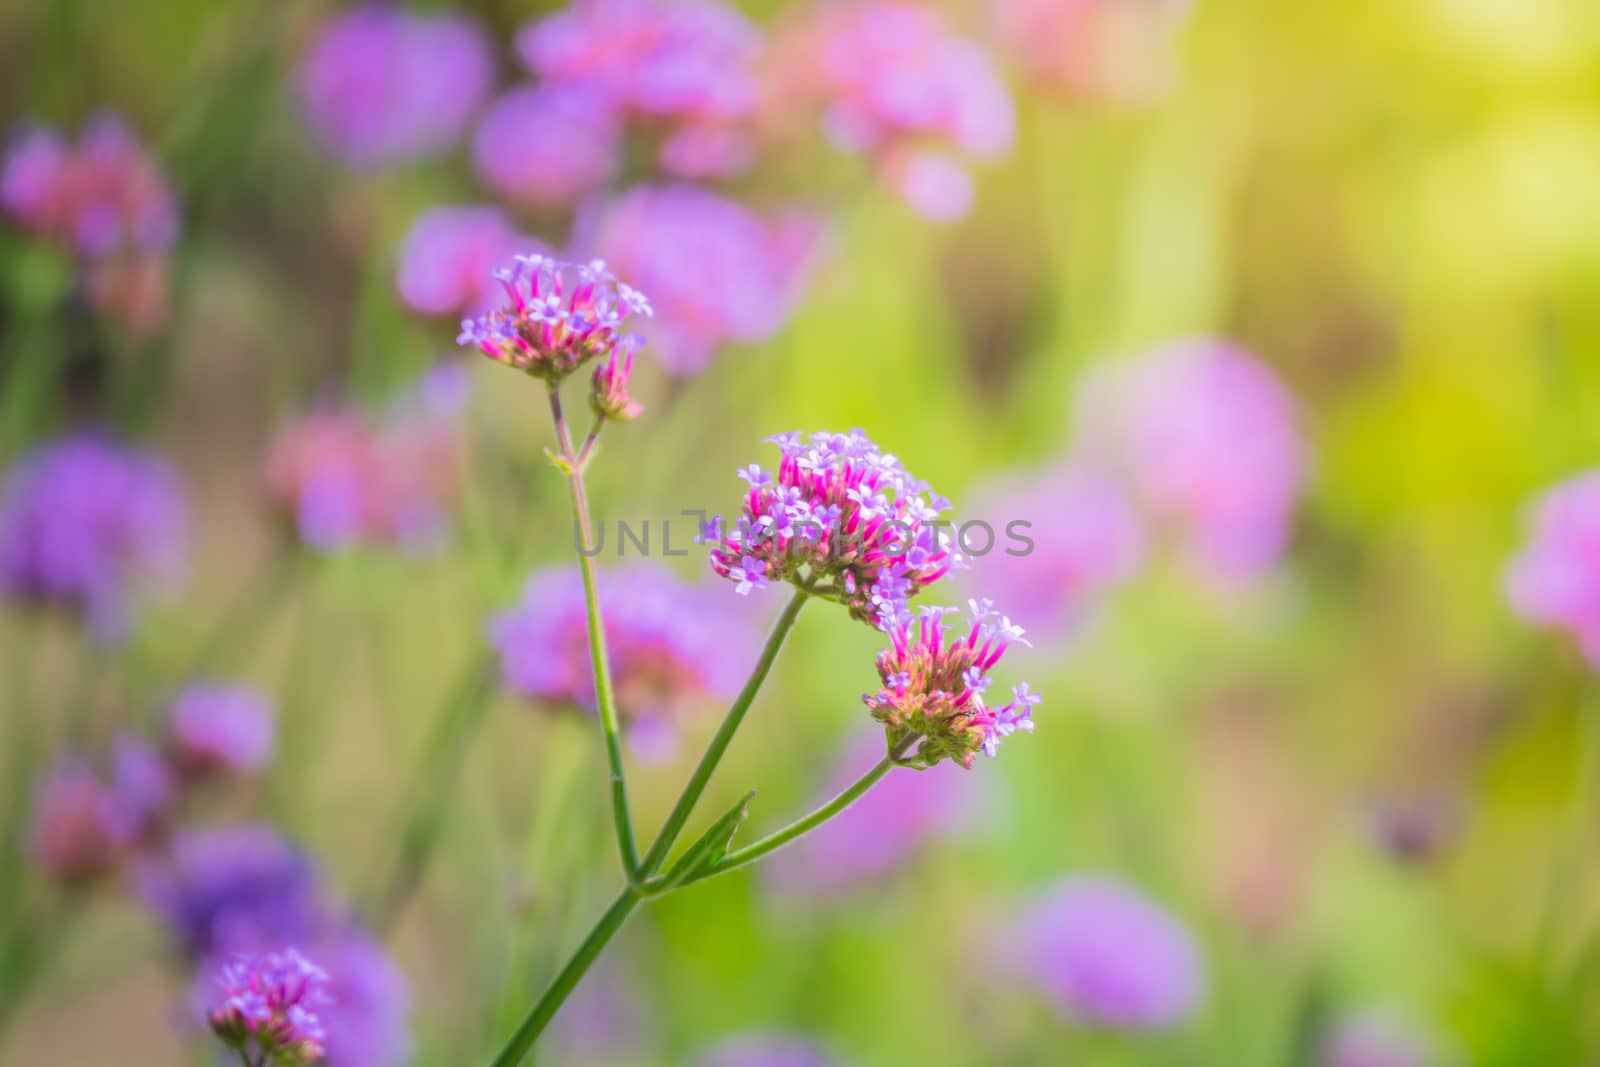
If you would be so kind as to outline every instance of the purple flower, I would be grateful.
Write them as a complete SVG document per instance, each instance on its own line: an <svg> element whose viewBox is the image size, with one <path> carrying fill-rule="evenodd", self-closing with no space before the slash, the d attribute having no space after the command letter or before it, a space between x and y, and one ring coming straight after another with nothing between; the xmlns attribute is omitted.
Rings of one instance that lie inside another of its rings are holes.
<svg viewBox="0 0 1600 1067"><path fill-rule="evenodd" d="M966 584L990 591L1039 632L1057 637L1078 625L1108 591L1131 576L1142 563L1145 547L1144 531L1134 507L1112 479L1083 468L1063 467L1040 474L1005 478L978 489L970 515L989 524L996 543L978 556L978 545L968 542L974 553Z"/></svg>
<svg viewBox="0 0 1600 1067"><path fill-rule="evenodd" d="M585 244L652 295L657 315L650 333L652 349L670 373L681 375L700 371L722 344L765 342L784 324L800 294L820 238L820 223L796 212L768 222L737 203L688 185L637 188L605 207Z"/></svg>
<svg viewBox="0 0 1600 1067"><path fill-rule="evenodd" d="M1106 876L1075 876L1064 881L1032 908L1016 932L1028 975L1063 1015L1091 1024L1118 1029L1149 1030L1170 1027L1191 1014L1206 985L1203 963L1191 933L1165 910L1131 886Z"/></svg>
<svg viewBox="0 0 1600 1067"><path fill-rule="evenodd" d="M974 781L946 766L920 772L893 770L843 812L776 854L768 865L770 885L784 897L822 900L879 884L933 842L960 829L974 806ZM884 738L877 732L848 747L818 801L829 799L857 780L884 756Z"/></svg>
<svg viewBox="0 0 1600 1067"><path fill-rule="evenodd" d="M247 1062L300 1065L322 1062L325 1054L326 1032L321 1018L332 1004L327 973L293 949L237 956L221 966L212 979L214 988L204 1010L209 1025L227 1046L241 1052Z"/></svg>
<svg viewBox="0 0 1600 1067"><path fill-rule="evenodd" d="M1590 664L1600 668L1600 557L1593 549L1600 541L1600 473L1583 473L1552 488L1541 497L1532 513L1532 532L1528 544L1507 570L1506 587L1513 611L1525 621L1566 631L1576 642Z"/></svg>
<svg viewBox="0 0 1600 1067"><path fill-rule="evenodd" d="M1018 731L1033 732L1031 709L1041 700L1024 682L1012 690L1012 700L997 708L988 707L982 693L990 684L989 673L1013 641L1022 641L1023 631L1003 617L975 604L968 631L947 636L942 617L956 609L927 606L914 617L903 617L888 628L891 646L878 654L877 667L884 687L862 697L874 718L886 726L891 745L910 737L920 738L915 757L922 766L932 766L947 758L970 770L978 753L993 757L1002 739Z"/></svg>
<svg viewBox="0 0 1600 1067"><path fill-rule="evenodd" d="M1425 1036L1387 1017L1374 1014L1364 1014L1342 1020L1327 1036L1317 1062L1320 1067L1424 1067L1435 1062L1435 1049Z"/></svg>
<svg viewBox="0 0 1600 1067"><path fill-rule="evenodd" d="M772 1032L750 1032L723 1039L694 1059L692 1067L837 1067L838 1062L826 1054L816 1043L800 1035Z"/></svg>
<svg viewBox="0 0 1600 1067"><path fill-rule="evenodd" d="M271 758L275 739L275 727L271 706L260 692L250 686L193 684L180 691L171 712L171 738L176 761L190 776L201 777L218 773L249 774L262 770Z"/></svg>
<svg viewBox="0 0 1600 1067"><path fill-rule="evenodd" d="M555 85L516 87L500 97L483 118L474 137L472 152L474 168L485 185L511 201L536 206L569 204L604 184L618 166L622 132L614 112L604 98L582 87Z"/></svg>
<svg viewBox="0 0 1600 1067"><path fill-rule="evenodd" d="M657 563L637 562L601 571L599 589L618 705L634 740L664 741L681 717L709 703L729 699L736 693L751 650L747 621L721 590L687 585ZM500 655L505 684L515 692L541 702L595 710L581 576L576 566L537 570L528 579L521 604L492 618L489 635Z"/></svg>
<svg viewBox="0 0 1600 1067"><path fill-rule="evenodd" d="M1140 502L1156 522L1181 532L1192 559L1226 581L1248 578L1273 565L1285 549L1294 507L1305 479L1306 449L1298 430L1294 398L1267 366L1222 340L1195 340L1172 343L1133 363L1110 367L1085 383L1079 406L1085 458L1129 477Z"/></svg>
<svg viewBox="0 0 1600 1067"><path fill-rule="evenodd" d="M354 167L367 168L416 159L446 150L454 143L486 94L492 75L492 59L486 42L474 23L457 15L416 15L386 4L370 3L338 17L324 27L305 54L297 72L297 83L308 126L324 148Z"/></svg>
<svg viewBox="0 0 1600 1067"><path fill-rule="evenodd" d="M316 944L317 956L327 967L334 1006L326 1012L328 1061L336 1067L389 1067L406 1062L412 1049L409 1027L410 991L404 974L381 944L362 931L347 926L324 935Z"/></svg>
<svg viewBox="0 0 1600 1067"><path fill-rule="evenodd" d="M92 881L116 868L131 847L137 835L138 821L112 787L105 784L89 762L76 755L64 756L34 787L28 830L31 856L48 878L58 883L73 885Z"/></svg>
<svg viewBox="0 0 1600 1067"><path fill-rule="evenodd" d="M597 365L591 379L591 406L597 415L619 421L630 421L643 413L643 407L633 399L628 390L637 350L642 342L636 335L624 338L604 362Z"/></svg>
<svg viewBox="0 0 1600 1067"><path fill-rule="evenodd" d="M739 475L749 484L737 529L724 531L709 555L713 571L747 589L756 579L795 582L818 596L844 603L854 617L884 629L908 612L907 601L957 565L952 536L933 527L944 503L890 455L884 454L859 429L847 434L816 432L806 444L797 435L776 437L783 455L774 480L758 468L747 468Z"/></svg>
<svg viewBox="0 0 1600 1067"><path fill-rule="evenodd" d="M620 328L630 316L650 317L650 304L638 291L618 281L602 260L582 264L534 254L518 256L493 274L505 290L501 305L474 319L465 320L457 343L478 348L492 359L549 382L558 382L591 360L610 356L626 339Z"/></svg>
<svg viewBox="0 0 1600 1067"><path fill-rule="evenodd" d="M537 242L519 233L510 218L496 207L481 205L432 208L417 219L400 249L397 287L402 299L410 308L425 314L479 314L491 307L500 291L490 272L518 251L536 248Z"/></svg>
<svg viewBox="0 0 1600 1067"><path fill-rule="evenodd" d="M97 434L83 433L46 443L18 460L0 485L0 589L14 597L64 606L82 613L92 631L107 641L121 638L129 628L129 586L143 579L175 577L183 561L186 517L180 483L172 466L152 453L118 446Z"/></svg>

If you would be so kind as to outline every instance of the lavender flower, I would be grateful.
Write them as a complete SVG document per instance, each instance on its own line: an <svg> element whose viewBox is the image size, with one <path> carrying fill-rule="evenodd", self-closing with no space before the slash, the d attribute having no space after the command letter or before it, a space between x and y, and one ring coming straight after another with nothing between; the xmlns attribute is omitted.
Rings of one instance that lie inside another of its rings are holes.
<svg viewBox="0 0 1600 1067"><path fill-rule="evenodd" d="M173 705L171 716L171 736L175 761L188 776L196 778L219 774L250 774L262 770L270 759L274 748L275 730L271 706L260 692L249 686L194 684L180 692Z"/></svg>
<svg viewBox="0 0 1600 1067"><path fill-rule="evenodd" d="M175 576L183 560L185 512L179 481L171 465L151 453L117 446L97 434L83 433L44 444L20 459L0 483L0 590L13 597L62 606L82 613L93 633L105 640L118 640L128 630L130 586L141 580Z"/></svg>
<svg viewBox="0 0 1600 1067"><path fill-rule="evenodd" d="M607 206L585 244L651 294L658 320L651 331L652 349L669 372L681 375L702 370L717 348L728 343L754 343L772 338L788 317L803 288L821 232L816 219L795 212L768 222L735 202L687 185L636 188Z"/></svg>
<svg viewBox="0 0 1600 1067"><path fill-rule="evenodd" d="M838 1061L831 1058L809 1039L798 1035L775 1032L752 1032L726 1038L703 1052L693 1060L694 1067L835 1067Z"/></svg>
<svg viewBox="0 0 1600 1067"><path fill-rule="evenodd" d="M892 744L909 735L919 738L915 759L927 768L948 757L970 770L979 751L994 757L1002 740L1016 731L1033 732L1032 709L1041 699L1025 681L1012 689L1012 699L998 708L989 707L982 693L991 684L988 674L1014 640L1024 642L1023 630L995 611L988 601L973 602L968 633L953 633L947 644L943 618L955 608L922 607L915 618L901 618L888 628L892 646L879 653L876 664L884 687L862 697L875 719L886 726Z"/></svg>
<svg viewBox="0 0 1600 1067"><path fill-rule="evenodd" d="M1293 510L1304 481L1306 461L1293 398L1269 368L1225 341L1195 340L1172 343L1131 364L1111 368L1090 379L1079 397L1085 459L1128 475L1140 501L1157 522L1182 532L1191 558L1224 580L1246 579L1273 565L1285 549Z"/></svg>
<svg viewBox="0 0 1600 1067"><path fill-rule="evenodd" d="M409 1028L410 994L405 975L380 943L362 931L346 926L327 933L315 943L318 958L326 964L330 981L329 988L334 1004L325 1014L328 1062L336 1067L390 1067L407 1062L412 1048Z"/></svg>
<svg viewBox="0 0 1600 1067"><path fill-rule="evenodd" d="M913 477L893 455L885 454L858 429L848 434L816 432L807 444L795 433L769 439L779 444L782 455L776 478L754 465L739 473L750 485L736 529L724 531L716 519L710 563L718 575L737 582L742 593L770 581L793 582L817 596L845 603L853 617L885 629L908 616L908 600L949 572L959 559L950 534L937 528L936 521L949 502L929 492L927 484Z"/></svg>
<svg viewBox="0 0 1600 1067"><path fill-rule="evenodd" d="M1319 1067L1423 1067L1436 1062L1434 1048L1426 1037L1385 1016L1373 1014L1364 1014L1341 1020L1327 1036L1318 1061Z"/></svg>
<svg viewBox="0 0 1600 1067"><path fill-rule="evenodd" d="M475 170L485 185L511 201L534 206L569 204L604 184L618 166L621 144L621 127L614 111L604 98L583 87L555 85L516 88L503 95L489 110L475 134L472 153Z"/></svg>
<svg viewBox="0 0 1600 1067"><path fill-rule="evenodd" d="M1144 530L1131 503L1112 480L1090 470L1065 465L1036 475L1014 477L993 482L978 491L970 515L987 521L1008 538L1025 537L1030 543L1023 555L1010 546L974 558L967 584L989 590L1038 635L1056 637L1076 627L1110 589L1130 577L1143 562Z"/></svg>
<svg viewBox="0 0 1600 1067"><path fill-rule="evenodd" d="M137 819L122 802L115 789L105 784L88 761L73 754L62 758L34 787L28 832L32 859L52 881L72 886L91 882L115 869L126 856L137 835Z"/></svg>
<svg viewBox="0 0 1600 1067"><path fill-rule="evenodd" d="M417 219L400 249L397 288L403 301L412 309L429 315L481 313L491 307L500 290L493 282L490 271L520 249L535 247L537 242L520 234L507 214L489 205L468 205L430 209Z"/></svg>
<svg viewBox="0 0 1600 1067"><path fill-rule="evenodd" d="M463 321L458 343L477 347L490 358L554 384L592 360L610 355L625 340L620 328L630 316L650 317L651 305L642 293L618 281L601 260L578 264L535 254L516 256L511 263L495 272L505 291L505 303L481 316Z"/></svg>
<svg viewBox="0 0 1600 1067"><path fill-rule="evenodd" d="M354 167L371 168L436 154L452 146L483 99L492 77L492 60L486 41L473 22L453 14L421 16L385 4L369 3L332 20L309 47L297 72L297 84L307 123L322 147Z"/></svg>
<svg viewBox="0 0 1600 1067"><path fill-rule="evenodd" d="M1592 549L1600 540L1600 472L1581 474L1549 489L1537 503L1532 515L1532 536L1521 554L1509 565L1505 586L1514 612L1527 622L1563 630L1573 638L1591 666L1600 667L1600 561Z"/></svg>
<svg viewBox="0 0 1600 1067"><path fill-rule="evenodd" d="M918 773L894 772L885 777L840 814L772 856L767 865L772 886L778 894L811 900L831 898L880 883L939 837L950 834L971 810L972 780L945 766ZM883 737L876 733L849 747L819 800L830 798L854 782L883 757Z"/></svg>
<svg viewBox="0 0 1600 1067"><path fill-rule="evenodd" d="M740 672L748 666L749 636L740 614L710 591L685 584L659 564L640 562L601 571L599 587L607 643L618 700L631 739L646 748L669 741L676 722L704 704L732 699L741 682ZM505 683L512 691L541 702L596 710L588 646L582 579L576 566L537 570L528 579L521 604L491 619L490 636L499 654Z"/></svg>
<svg viewBox="0 0 1600 1067"><path fill-rule="evenodd" d="M1117 1029L1152 1030L1173 1026L1191 1013L1202 994L1205 981L1203 964L1192 936L1177 920L1137 890L1113 878L1079 875L1065 880L1032 909L1017 932L1028 974L1061 1013L1076 1020Z"/></svg>
<svg viewBox="0 0 1600 1067"><path fill-rule="evenodd" d="M289 1067L323 1062L325 1054L326 1031L321 1016L332 1003L327 973L293 949L237 956L222 966L213 979L216 989L205 1013L211 1028L227 1046L241 1053L247 1063L277 1064Z"/></svg>

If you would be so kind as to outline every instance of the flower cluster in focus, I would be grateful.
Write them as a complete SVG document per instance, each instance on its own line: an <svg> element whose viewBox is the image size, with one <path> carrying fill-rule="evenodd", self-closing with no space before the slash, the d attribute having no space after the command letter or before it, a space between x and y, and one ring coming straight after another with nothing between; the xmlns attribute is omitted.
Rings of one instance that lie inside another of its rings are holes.
<svg viewBox="0 0 1600 1067"><path fill-rule="evenodd" d="M943 619L956 609L933 606L922 607L914 618L902 618L888 629L892 645L878 654L877 667L883 687L862 697L874 718L885 725L892 746L908 738L918 738L915 754L917 764L928 768L947 758L969 769L979 753L994 756L1002 739L1017 731L1032 732L1032 707L1041 701L1025 682L1013 687L1011 700L998 707L990 707L983 696L991 683L990 672L1012 642L1027 643L1021 630L986 602L972 602L969 629L947 631Z"/></svg>
<svg viewBox="0 0 1600 1067"><path fill-rule="evenodd" d="M816 432L806 442L797 432L774 437L783 455L775 475L753 464L738 473L749 486L736 527L725 531L721 517L708 524L711 566L720 576L736 582L741 594L777 582L792 582L816 596L845 603L853 617L887 630L909 617L908 601L959 563L953 533L936 521L950 503L910 474L894 455L883 453L862 431L848 433Z"/></svg>
<svg viewBox="0 0 1600 1067"><path fill-rule="evenodd" d="M238 956L223 965L216 977L215 1001L206 1012L208 1023L225 1045L242 1053L246 1061L296 1067L323 1062L326 1050L326 1032L320 1016L331 1003L328 974L294 949Z"/></svg>

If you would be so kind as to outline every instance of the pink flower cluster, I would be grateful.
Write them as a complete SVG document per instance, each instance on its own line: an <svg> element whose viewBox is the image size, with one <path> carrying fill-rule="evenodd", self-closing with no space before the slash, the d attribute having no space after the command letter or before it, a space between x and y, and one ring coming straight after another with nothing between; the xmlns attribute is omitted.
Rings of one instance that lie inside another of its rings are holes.
<svg viewBox="0 0 1600 1067"><path fill-rule="evenodd" d="M607 646L619 706L632 741L646 751L669 744L677 722L709 702L730 699L738 689L751 651L743 614L711 591L686 584L658 564L640 562L601 571L599 586ZM596 710L582 580L576 566L537 570L527 581L521 603L491 619L490 636L500 656L503 677L509 689L540 702Z"/></svg>
<svg viewBox="0 0 1600 1067"><path fill-rule="evenodd" d="M622 325L630 316L650 317L651 305L642 293L617 280L602 261L580 264L535 254L517 255L509 265L493 272L504 289L504 303L480 316L463 321L458 343L477 348L492 359L551 383L557 383L591 360L610 356L623 341Z"/></svg>
<svg viewBox="0 0 1600 1067"><path fill-rule="evenodd" d="M502 291L491 275L495 268L509 261L518 251L539 250L539 242L520 233L510 218L500 209L488 205L444 206L427 211L415 221L399 252L397 289L403 301L414 310L427 315L481 314L491 309Z"/></svg>
<svg viewBox="0 0 1600 1067"><path fill-rule="evenodd" d="M908 601L958 564L953 532L939 529L938 516L950 506L945 498L930 494L927 484L913 477L893 454L884 454L860 429L847 433L815 432L807 442L796 432L774 437L782 456L776 475L752 464L738 474L749 486L736 527L725 531L720 516L707 526L706 537L714 541L709 562L718 575L736 582L740 594L766 586L771 582L792 582L815 596L844 603L853 617L887 630L909 616Z"/></svg>
<svg viewBox="0 0 1600 1067"><path fill-rule="evenodd" d="M168 300L168 254L176 239L179 223L175 201L162 172L119 116L104 113L86 124L74 146L52 128L28 129L11 145L0 168L0 208L24 230L54 242L82 263L87 291L94 305L115 318L136 337L148 337L165 322Z"/></svg>
<svg viewBox="0 0 1600 1067"><path fill-rule="evenodd" d="M653 351L669 372L681 375L701 370L719 346L729 343L755 343L770 339L785 322L801 292L821 236L821 223L813 216L793 212L768 221L738 203L689 185L635 188L605 207L593 232L582 242L649 293L660 314L649 331Z"/></svg>
<svg viewBox="0 0 1600 1067"><path fill-rule="evenodd" d="M460 367L441 366L379 417L350 409L328 408L314 412L282 429L268 453L265 475L269 499L294 525L301 540L316 551L332 551L355 546L389 546L415 552L430 551L440 543L448 529L448 504L460 480L463 445L456 418L462 399L454 381L466 372Z"/></svg>
<svg viewBox="0 0 1600 1067"><path fill-rule="evenodd" d="M1012 101L992 61L978 43L951 32L935 10L911 3L875 2L825 6L793 35L785 59L787 88L822 105L824 129L839 147L871 156L888 182L917 210L934 221L949 221L965 215L974 196L967 161L998 158L1011 148L1015 123Z"/></svg>
<svg viewBox="0 0 1600 1067"><path fill-rule="evenodd" d="M492 77L492 57L486 40L473 22L453 14L419 15L388 4L370 2L338 17L324 27L303 56L296 76L307 123L323 148L355 167L369 168L424 157L451 147L486 94Z"/></svg>
<svg viewBox="0 0 1600 1067"><path fill-rule="evenodd" d="M942 618L957 609L933 606L922 607L914 618L902 618L889 628L891 646L879 653L876 663L883 687L862 697L874 718L885 725L892 746L911 736L919 739L914 756L919 766L930 767L947 758L970 770L979 752L994 757L1002 740L1018 731L1032 733L1032 708L1041 701L1025 681L1012 689L1012 699L998 708L989 707L983 695L992 682L989 673L1013 642L1027 643L1022 629L997 613L989 601L973 601L968 631L947 633Z"/></svg>
<svg viewBox="0 0 1600 1067"><path fill-rule="evenodd" d="M111 872L133 853L159 808L166 804L168 785L159 775L159 760L132 739L119 740L109 783L91 762L77 755L65 755L34 788L30 814L29 837L32 859L46 876L58 884L81 886Z"/></svg>
<svg viewBox="0 0 1600 1067"><path fill-rule="evenodd" d="M472 154L474 169L481 181L497 194L516 203L536 207L569 205L605 183L618 167L624 126L607 99L581 86L556 84L518 87L505 93L490 107L473 137Z"/></svg>
<svg viewBox="0 0 1600 1067"><path fill-rule="evenodd" d="M263 769L273 756L276 730L270 703L257 689L239 684L192 684L180 692L173 705L170 722L172 758L181 776L193 780L225 774L253 774Z"/></svg>
<svg viewBox="0 0 1600 1067"><path fill-rule="evenodd" d="M321 1015L333 1002L328 974L292 947L286 950L237 956L221 967L215 979L215 1000L206 1015L211 1028L227 1046L241 1052L247 1062L299 1067L322 1062L326 1053L326 1032Z"/></svg>
<svg viewBox="0 0 1600 1067"><path fill-rule="evenodd" d="M1574 477L1545 492L1533 512L1532 536L1521 554L1511 564L1505 581L1513 610L1526 621L1563 630L1570 634L1591 666L1600 667L1600 552L1600 473L1590 472Z"/></svg>

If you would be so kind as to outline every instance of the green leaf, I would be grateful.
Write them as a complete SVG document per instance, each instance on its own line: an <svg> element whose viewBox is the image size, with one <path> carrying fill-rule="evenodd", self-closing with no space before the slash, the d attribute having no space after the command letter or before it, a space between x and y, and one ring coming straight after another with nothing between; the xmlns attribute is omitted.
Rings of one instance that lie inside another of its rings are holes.
<svg viewBox="0 0 1600 1067"><path fill-rule="evenodd" d="M667 873L663 881L665 889L669 890L686 884L710 873L709 868L727 854L732 838L748 815L748 808L756 793L753 789L718 820L687 849Z"/></svg>

